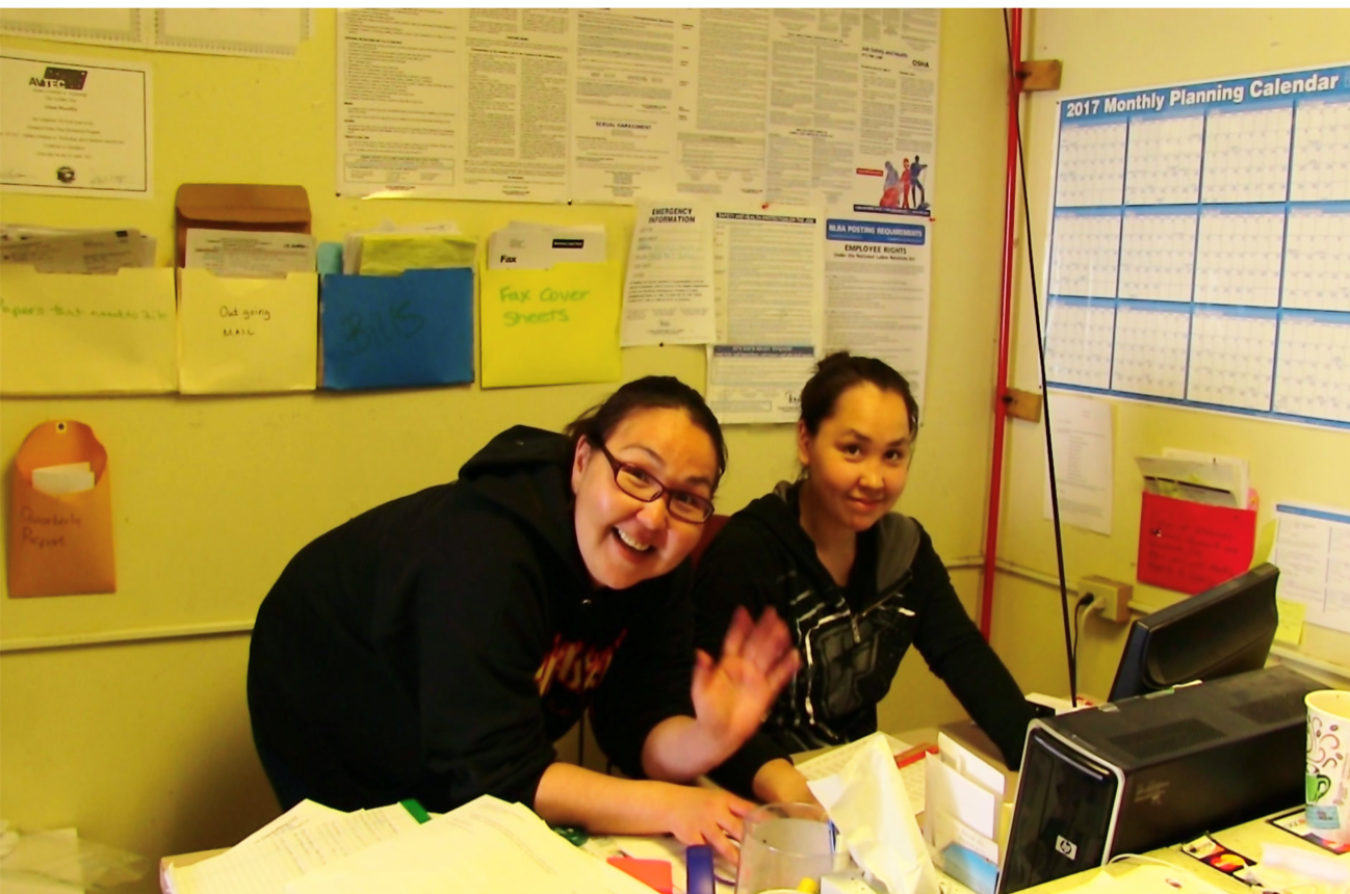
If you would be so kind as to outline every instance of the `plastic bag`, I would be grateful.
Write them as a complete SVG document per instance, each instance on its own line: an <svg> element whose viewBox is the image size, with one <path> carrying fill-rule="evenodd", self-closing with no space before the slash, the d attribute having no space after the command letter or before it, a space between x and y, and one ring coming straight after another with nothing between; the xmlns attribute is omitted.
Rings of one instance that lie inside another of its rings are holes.
<svg viewBox="0 0 1350 894"><path fill-rule="evenodd" d="M10 829L8 822L0 821L0 885L6 893L24 891L64 894L123 885L141 878L147 873L146 859L128 851L80 838L75 828L23 833Z"/></svg>

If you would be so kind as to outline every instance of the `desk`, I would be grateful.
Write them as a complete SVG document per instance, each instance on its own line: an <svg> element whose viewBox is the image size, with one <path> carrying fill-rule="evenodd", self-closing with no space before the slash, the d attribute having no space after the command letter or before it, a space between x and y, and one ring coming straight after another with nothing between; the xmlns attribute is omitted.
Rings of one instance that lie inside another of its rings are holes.
<svg viewBox="0 0 1350 894"><path fill-rule="evenodd" d="M1264 845L1270 843L1288 846L1303 852L1325 856L1350 865L1350 853L1337 856L1269 823L1269 816L1211 834L1214 839L1229 849L1258 862L1262 859ZM1181 852L1180 844L1148 852L1145 856L1174 865L1209 885L1229 894L1250 894L1256 890ZM1100 869L1089 870L1026 889L1024 894L1058 894L1080 888L1102 872L1125 882L1135 867L1129 862L1122 862ZM1287 813L1287 809L1270 816L1278 816Z"/></svg>

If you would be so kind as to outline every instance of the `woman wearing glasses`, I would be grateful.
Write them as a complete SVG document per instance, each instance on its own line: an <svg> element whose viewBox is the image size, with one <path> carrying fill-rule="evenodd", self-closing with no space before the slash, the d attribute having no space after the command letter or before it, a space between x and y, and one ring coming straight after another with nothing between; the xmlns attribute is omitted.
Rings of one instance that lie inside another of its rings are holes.
<svg viewBox="0 0 1350 894"><path fill-rule="evenodd" d="M571 425L566 436L518 425L496 437L461 469L459 480L380 505L313 541L290 562L260 608L250 650L248 692L255 744L284 809L306 797L340 809L370 808L414 796L432 811L446 811L485 793L528 805L550 822L612 833L672 833L685 843L707 842L729 858L749 804L731 793L684 785L723 761L749 739L798 662L785 626L772 612L753 623L744 611L735 614L716 661L694 650L688 564L725 465L726 450L718 423L698 393L671 377L650 377L629 383ZM575 724L589 705L600 745L629 778L611 777L558 761L552 744Z"/></svg>

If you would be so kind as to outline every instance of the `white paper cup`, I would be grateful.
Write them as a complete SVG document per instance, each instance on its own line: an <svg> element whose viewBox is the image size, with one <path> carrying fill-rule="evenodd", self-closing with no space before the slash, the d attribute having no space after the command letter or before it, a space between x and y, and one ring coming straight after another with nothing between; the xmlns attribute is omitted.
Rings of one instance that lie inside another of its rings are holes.
<svg viewBox="0 0 1350 894"><path fill-rule="evenodd" d="M1310 693L1304 698L1307 709L1307 740L1305 810L1309 829L1322 838L1338 843L1350 843L1350 691L1324 690Z"/></svg>

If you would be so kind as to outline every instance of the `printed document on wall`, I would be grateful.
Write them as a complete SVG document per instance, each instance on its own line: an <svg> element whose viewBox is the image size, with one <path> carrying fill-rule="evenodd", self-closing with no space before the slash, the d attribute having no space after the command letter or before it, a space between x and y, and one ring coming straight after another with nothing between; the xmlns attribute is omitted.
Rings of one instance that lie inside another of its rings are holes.
<svg viewBox="0 0 1350 894"><path fill-rule="evenodd" d="M0 56L0 105L5 117L0 143L0 187L8 191L110 198L152 198L153 170L150 66L144 63L106 61L9 50Z"/></svg>
<svg viewBox="0 0 1350 894"><path fill-rule="evenodd" d="M924 393L931 281L931 228L927 221L898 222L863 219L831 218L826 223L825 264L826 306L825 353L845 349L857 355L878 357L906 377L920 406L924 406Z"/></svg>
<svg viewBox="0 0 1350 894"><path fill-rule="evenodd" d="M635 198L673 194L677 88L676 47L679 36L678 12L669 10L580 9L576 11L577 51L576 85L571 138L571 198L578 202L630 204Z"/></svg>
<svg viewBox="0 0 1350 894"><path fill-rule="evenodd" d="M771 203L831 206L847 201L854 174L860 115L860 20L856 14L843 15L840 10L806 9L775 9L771 11L768 124L765 175L765 200Z"/></svg>
<svg viewBox="0 0 1350 894"><path fill-rule="evenodd" d="M714 308L714 244L712 208L706 203L679 201L671 203L638 202L637 222L630 248L625 290L621 344L625 346L666 343L675 344L707 344L716 340Z"/></svg>
<svg viewBox="0 0 1350 894"><path fill-rule="evenodd" d="M568 114L574 99L573 77L576 58L573 11L565 9L476 9L465 10L466 108L464 123L462 187L458 199L551 202L568 201Z"/></svg>
<svg viewBox="0 0 1350 894"><path fill-rule="evenodd" d="M677 54L680 78L678 87L676 169L677 191L683 195L729 200L746 199L762 200L764 189L768 91L770 10L764 9L705 8L684 12Z"/></svg>
<svg viewBox="0 0 1350 894"><path fill-rule="evenodd" d="M825 216L817 210L785 208L765 210L718 210L715 215L715 270L718 310L718 342L739 345L819 345L823 337L824 277L823 253Z"/></svg>
<svg viewBox="0 0 1350 894"><path fill-rule="evenodd" d="M463 9L338 9L337 190L340 195L375 195L450 198L459 196L464 118Z"/></svg>
<svg viewBox="0 0 1350 894"><path fill-rule="evenodd" d="M1350 633L1350 511L1310 505L1276 504L1277 534L1275 552L1271 559L1280 569L1279 598L1306 605L1305 622Z"/></svg>
<svg viewBox="0 0 1350 894"><path fill-rule="evenodd" d="M879 216L930 216L935 204L931 187L936 144L939 9L867 9L862 11L859 94L860 98L857 150L847 201L852 213Z"/></svg>
<svg viewBox="0 0 1350 894"><path fill-rule="evenodd" d="M707 402L721 424L756 423L794 423L800 417L800 390L812 374L816 360L815 353L809 345L795 346L767 345L750 346L728 345L708 345Z"/></svg>
<svg viewBox="0 0 1350 894"><path fill-rule="evenodd" d="M1061 520L1066 523L1109 536L1111 532L1113 497L1113 427L1110 403L1097 399L1073 396L1057 392L1048 392L1047 398L1054 452L1055 476ZM1048 470L1044 504L1044 518L1053 518Z"/></svg>

